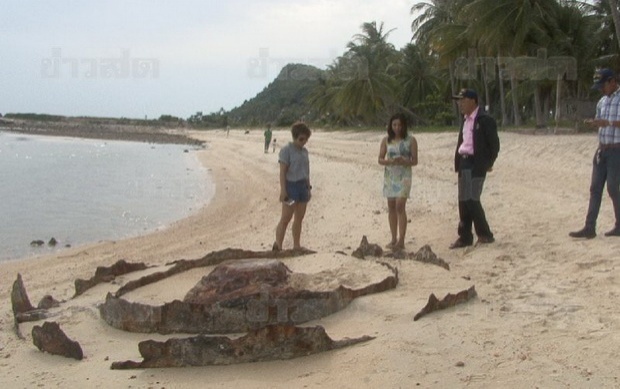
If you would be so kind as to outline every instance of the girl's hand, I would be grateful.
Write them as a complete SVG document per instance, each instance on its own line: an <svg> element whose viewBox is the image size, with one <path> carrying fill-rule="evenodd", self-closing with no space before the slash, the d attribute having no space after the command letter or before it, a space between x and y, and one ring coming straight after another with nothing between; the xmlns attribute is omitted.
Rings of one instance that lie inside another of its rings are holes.
<svg viewBox="0 0 620 389"><path fill-rule="evenodd" d="M284 191L280 192L279 200L280 202L284 202L288 198L288 194Z"/></svg>

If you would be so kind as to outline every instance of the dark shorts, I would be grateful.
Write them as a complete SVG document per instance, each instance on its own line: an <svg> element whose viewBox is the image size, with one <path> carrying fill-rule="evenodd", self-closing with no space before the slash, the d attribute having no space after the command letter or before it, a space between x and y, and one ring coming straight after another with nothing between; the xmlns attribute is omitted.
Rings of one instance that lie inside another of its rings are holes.
<svg viewBox="0 0 620 389"><path fill-rule="evenodd" d="M310 199L310 194L308 186L306 180L294 181L296 182L288 181L286 182L286 186L288 198L297 202L308 202Z"/></svg>

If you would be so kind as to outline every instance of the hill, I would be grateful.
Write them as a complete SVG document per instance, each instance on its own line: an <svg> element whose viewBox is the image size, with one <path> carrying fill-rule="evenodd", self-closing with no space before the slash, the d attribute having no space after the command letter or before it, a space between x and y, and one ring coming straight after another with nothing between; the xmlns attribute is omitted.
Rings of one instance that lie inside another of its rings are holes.
<svg viewBox="0 0 620 389"><path fill-rule="evenodd" d="M307 97L318 84L318 79L324 75L324 71L310 65L298 64L288 64L283 68L278 76L262 91L253 98L245 101L242 105L233 109L227 113L230 123L235 126L242 125L255 126L269 124L276 126L288 126L298 120L311 121L315 119L316 114L311 109L307 101Z"/></svg>

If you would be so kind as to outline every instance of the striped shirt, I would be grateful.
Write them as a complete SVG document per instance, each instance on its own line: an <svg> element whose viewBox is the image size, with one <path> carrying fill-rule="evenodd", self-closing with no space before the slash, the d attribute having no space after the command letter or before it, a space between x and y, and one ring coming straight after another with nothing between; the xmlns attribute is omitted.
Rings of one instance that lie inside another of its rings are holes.
<svg viewBox="0 0 620 389"><path fill-rule="evenodd" d="M608 96L603 96L597 104L596 111L596 119L601 119L609 121L620 121L620 88ZM620 127L608 126L602 126L604 127L599 127L598 134L600 144L611 144L620 143Z"/></svg>

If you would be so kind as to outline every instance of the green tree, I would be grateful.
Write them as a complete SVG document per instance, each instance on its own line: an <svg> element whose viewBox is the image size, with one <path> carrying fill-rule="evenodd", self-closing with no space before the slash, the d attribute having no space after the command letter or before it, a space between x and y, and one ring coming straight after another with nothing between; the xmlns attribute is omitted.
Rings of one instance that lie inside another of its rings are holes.
<svg viewBox="0 0 620 389"><path fill-rule="evenodd" d="M491 50L496 48L500 56L508 55L511 61L520 56L527 56L528 52L550 44L549 25L557 22L557 16L558 4L556 0L475 0L463 9L464 14L472 22L468 30L480 45ZM510 77L514 122L517 126L521 124L520 99L518 92L518 69L514 66L508 66L507 70Z"/></svg>
<svg viewBox="0 0 620 389"><path fill-rule="evenodd" d="M436 93L442 83L442 75L435 65L437 62L437 57L420 47L420 46L409 43L402 50L402 57L399 66L397 79L402 86L402 104L408 107L423 102L427 96Z"/></svg>
<svg viewBox="0 0 620 389"><path fill-rule="evenodd" d="M413 40L423 50L427 51L438 58L437 66L441 69L446 69L450 85L449 95L457 94L457 78L460 76L456 74L455 63L458 58L468 55L469 39L465 33L467 25L460 20L462 8L473 0L432 0L415 4L411 9L411 13L417 15L412 22ZM453 104L454 119L459 120L459 114L455 104Z"/></svg>
<svg viewBox="0 0 620 389"><path fill-rule="evenodd" d="M320 81L319 85L311 94L310 101L314 109L318 110L324 118L328 116L330 121L343 124L372 124L383 123L385 115L400 105L398 99L400 92L395 77L398 71L397 64L401 54L386 40L391 31L385 31L383 23L370 22L361 24L362 33L354 35L352 41L348 43L346 52L329 67L324 78Z"/></svg>

